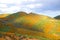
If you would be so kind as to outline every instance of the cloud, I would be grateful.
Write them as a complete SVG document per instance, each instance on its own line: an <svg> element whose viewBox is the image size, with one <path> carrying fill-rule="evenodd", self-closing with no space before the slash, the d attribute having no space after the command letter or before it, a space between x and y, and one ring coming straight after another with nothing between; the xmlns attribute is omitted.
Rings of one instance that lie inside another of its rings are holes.
<svg viewBox="0 0 60 40"><path fill-rule="evenodd" d="M0 3L14 3L16 1L11 0L13 1L9 0L0 0Z"/></svg>
<svg viewBox="0 0 60 40"><path fill-rule="evenodd" d="M60 12L60 0L0 0L0 13L12 13L20 11L33 12L34 12L46 15L54 17L52 16L55 15L53 16L58 15L60 14L59 10Z"/></svg>
<svg viewBox="0 0 60 40"><path fill-rule="evenodd" d="M6 8L1 8L0 10L4 13L12 13L16 12L20 10L20 7L16 6L11 6L13 7L8 8L10 7Z"/></svg>
<svg viewBox="0 0 60 40"><path fill-rule="evenodd" d="M0 8L2 7L5 8L9 7L5 4L0 4Z"/></svg>
<svg viewBox="0 0 60 40"><path fill-rule="evenodd" d="M31 8L39 8L43 6L43 4L37 3L35 4L30 4L26 5L26 7Z"/></svg>
<svg viewBox="0 0 60 40"><path fill-rule="evenodd" d="M33 11L33 10L27 8L23 8L20 10L28 13L29 13Z"/></svg>
<svg viewBox="0 0 60 40"><path fill-rule="evenodd" d="M24 5L24 2L35 2L37 0L3 0L5 1L1 0L0 2L1 4L0 5L0 9L2 13L7 12L5 13L11 12L9 13L13 12L11 13L16 12L20 10L21 11L31 12L34 11L30 9L34 8L37 8L42 6L43 5L38 3L32 4L28 4Z"/></svg>
<svg viewBox="0 0 60 40"><path fill-rule="evenodd" d="M24 0L22 1L29 2L35 2L37 0Z"/></svg>
<svg viewBox="0 0 60 40"><path fill-rule="evenodd" d="M35 2L37 0L0 0L0 3L11 4L20 4L26 2Z"/></svg>

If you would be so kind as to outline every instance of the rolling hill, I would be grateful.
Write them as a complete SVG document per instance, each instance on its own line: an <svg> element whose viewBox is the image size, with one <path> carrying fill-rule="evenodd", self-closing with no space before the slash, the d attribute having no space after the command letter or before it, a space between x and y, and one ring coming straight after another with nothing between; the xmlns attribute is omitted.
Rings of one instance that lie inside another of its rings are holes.
<svg viewBox="0 0 60 40"><path fill-rule="evenodd" d="M60 20L60 15L59 15L53 18Z"/></svg>
<svg viewBox="0 0 60 40"><path fill-rule="evenodd" d="M17 32L17 33L23 34L24 35L38 36L38 37L43 37L43 38L46 38L50 40L57 40L60 39L60 20L57 20L47 16L44 16L44 15L38 15L38 14L30 13L30 14L28 14L24 12L17 12L17 13L15 13L3 18L3 19L0 19L1 22L0 22L2 25L5 25L3 27L6 27L6 26L9 27L10 30L9 30L9 32L12 32L13 33ZM2 24L2 22L6 24ZM1 27L2 27L2 26ZM2 29L3 30L3 29ZM4 31L3 32L4 32ZM8 31L7 32L8 32Z"/></svg>

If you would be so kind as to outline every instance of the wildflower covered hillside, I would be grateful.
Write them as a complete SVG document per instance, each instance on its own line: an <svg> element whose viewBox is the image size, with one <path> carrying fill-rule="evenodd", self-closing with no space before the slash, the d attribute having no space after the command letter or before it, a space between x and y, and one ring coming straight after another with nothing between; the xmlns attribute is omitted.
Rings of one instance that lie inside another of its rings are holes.
<svg viewBox="0 0 60 40"><path fill-rule="evenodd" d="M29 38L29 36L42 40L59 40L60 38L60 20L57 20L53 18L47 16L41 15L39 15L35 13L29 13L29 14L25 12L16 12L18 13L11 14L2 18L0 18L0 32L1 34L5 34L9 35L14 34L19 36L20 34L23 35L27 35Z"/></svg>

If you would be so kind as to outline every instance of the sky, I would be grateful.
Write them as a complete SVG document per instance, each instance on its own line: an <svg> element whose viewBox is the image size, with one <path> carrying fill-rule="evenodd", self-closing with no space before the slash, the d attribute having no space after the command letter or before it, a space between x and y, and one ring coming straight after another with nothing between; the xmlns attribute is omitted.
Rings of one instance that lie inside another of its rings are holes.
<svg viewBox="0 0 60 40"><path fill-rule="evenodd" d="M52 17L56 17L54 16L60 15L60 0L0 0L0 14L9 13L11 14L16 12L23 11L29 13L29 12L33 12L39 14L46 15Z"/></svg>

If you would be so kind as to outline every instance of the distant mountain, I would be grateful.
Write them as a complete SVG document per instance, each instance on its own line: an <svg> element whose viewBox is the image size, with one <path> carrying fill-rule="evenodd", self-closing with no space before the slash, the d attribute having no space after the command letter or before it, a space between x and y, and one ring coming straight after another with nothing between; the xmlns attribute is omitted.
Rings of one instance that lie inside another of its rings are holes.
<svg viewBox="0 0 60 40"><path fill-rule="evenodd" d="M58 19L60 20L60 15L57 16L53 18Z"/></svg>

